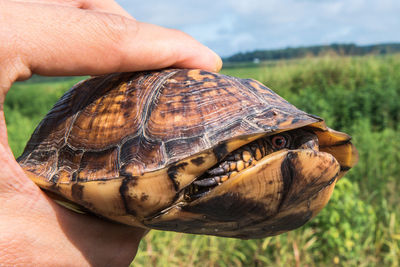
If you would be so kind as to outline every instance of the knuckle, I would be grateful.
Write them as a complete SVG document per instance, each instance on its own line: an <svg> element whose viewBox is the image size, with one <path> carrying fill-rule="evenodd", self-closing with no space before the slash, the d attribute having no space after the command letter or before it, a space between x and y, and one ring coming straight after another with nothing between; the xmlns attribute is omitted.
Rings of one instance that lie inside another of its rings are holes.
<svg viewBox="0 0 400 267"><path fill-rule="evenodd" d="M104 32L107 36L107 37L116 42L120 42L124 40L127 35L137 30L135 26L134 21L118 15L110 14L104 14L102 22L102 27Z"/></svg>
<svg viewBox="0 0 400 267"><path fill-rule="evenodd" d="M126 48L128 42L132 41L132 36L134 36L138 30L138 28L135 21L118 15L108 14L102 14L100 19L98 25L95 26L95 30L98 36L100 37L99 40L104 43L104 48L108 50L108 54L112 57L111 60L115 65L120 65L124 58L124 53L126 53Z"/></svg>

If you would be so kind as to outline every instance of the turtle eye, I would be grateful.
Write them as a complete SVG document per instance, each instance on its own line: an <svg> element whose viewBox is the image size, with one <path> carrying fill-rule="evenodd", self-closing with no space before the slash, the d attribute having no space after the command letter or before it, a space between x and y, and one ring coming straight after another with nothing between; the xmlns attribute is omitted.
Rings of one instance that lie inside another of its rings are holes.
<svg viewBox="0 0 400 267"><path fill-rule="evenodd" d="M277 135L272 137L271 142L274 149L281 149L285 148L288 142L287 138L281 135Z"/></svg>

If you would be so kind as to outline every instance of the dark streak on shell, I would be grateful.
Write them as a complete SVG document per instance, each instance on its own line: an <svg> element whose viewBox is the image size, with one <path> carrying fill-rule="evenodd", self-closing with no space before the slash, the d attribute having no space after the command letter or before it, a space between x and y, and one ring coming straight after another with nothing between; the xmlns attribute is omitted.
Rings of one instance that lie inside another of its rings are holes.
<svg viewBox="0 0 400 267"><path fill-rule="evenodd" d="M265 206L263 203L247 199L236 193L229 192L212 198L206 201L203 201L197 204L182 208L183 210L187 209L193 212L200 214L207 214L207 219L213 221L217 220L222 221L237 221L245 216L250 216L253 214L257 215L266 213Z"/></svg>
<svg viewBox="0 0 400 267"><path fill-rule="evenodd" d="M143 192L140 198L140 199L142 202L147 200L149 197L149 195L148 195Z"/></svg>
<svg viewBox="0 0 400 267"><path fill-rule="evenodd" d="M273 235L280 232L284 232L292 230L297 228L303 225L311 219L312 215L312 211L307 211L305 212L293 213L289 215L282 217L278 222L280 223L271 224L266 227L263 228L263 231L265 231L265 233L269 233Z"/></svg>
<svg viewBox="0 0 400 267"><path fill-rule="evenodd" d="M134 187L137 183L137 181L138 177L130 176L128 176L124 178L119 189L119 192L121 196L124 206L125 209L127 214L130 214L134 216L136 215L136 211L131 209L129 205L129 204L131 201L132 203L131 198L129 195L129 187Z"/></svg>
<svg viewBox="0 0 400 267"><path fill-rule="evenodd" d="M293 181L295 177L296 171L293 165L293 161L292 161L296 156L296 154L289 152L286 157L283 161L281 165L281 169L283 181L283 185L282 200L280 205L282 205L282 204L286 198L287 193L288 193Z"/></svg>
<svg viewBox="0 0 400 267"><path fill-rule="evenodd" d="M199 156L199 157L192 159L191 162L197 166L200 166L205 162L203 157Z"/></svg>
<svg viewBox="0 0 400 267"><path fill-rule="evenodd" d="M344 171L348 171L353 167L345 166L341 166L341 169L339 170Z"/></svg>
<svg viewBox="0 0 400 267"><path fill-rule="evenodd" d="M71 182L76 182L77 180L78 175L77 171L74 171L72 174Z"/></svg>
<svg viewBox="0 0 400 267"><path fill-rule="evenodd" d="M226 143L222 143L213 148L213 152L215 155L218 161L222 161L229 152L227 149L227 147Z"/></svg>
<svg viewBox="0 0 400 267"><path fill-rule="evenodd" d="M176 178L179 171L179 169L181 169L188 165L188 163L187 162L183 162L176 165L174 164L168 168L167 172L168 176L172 182L174 187L175 191L178 191L179 189L179 182Z"/></svg>
<svg viewBox="0 0 400 267"><path fill-rule="evenodd" d="M53 184L57 184L59 180L59 176L57 173L55 174L50 178L52 179L50 179Z"/></svg>
<svg viewBox="0 0 400 267"><path fill-rule="evenodd" d="M82 203L83 197L83 192L84 186L76 183L72 185L71 192L72 198L78 202L78 203Z"/></svg>

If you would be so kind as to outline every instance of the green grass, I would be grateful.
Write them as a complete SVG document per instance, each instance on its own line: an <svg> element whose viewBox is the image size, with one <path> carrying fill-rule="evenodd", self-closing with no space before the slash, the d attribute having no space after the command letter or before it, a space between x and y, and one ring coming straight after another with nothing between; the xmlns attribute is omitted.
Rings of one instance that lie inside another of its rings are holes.
<svg viewBox="0 0 400 267"><path fill-rule="evenodd" d="M14 84L7 95L4 108L9 138L9 143L15 156L17 157L22 153L26 143L36 126L55 103L70 87L83 78L70 78L65 81L52 78L40 79L36 77L33 81L19 82ZM40 80L37 82L34 80Z"/></svg>
<svg viewBox="0 0 400 267"><path fill-rule="evenodd" d="M400 244L400 98L400 55L379 57L325 57L262 63L258 65L241 65L224 69L223 73L246 78L256 78L302 109L325 118L328 125L335 129L344 131L352 135L354 142L360 153L360 162L337 185L330 202L317 217L300 229L279 236L256 240L242 240L156 231L151 231L141 243L134 266L319 266L399 266ZM15 155L19 155L35 126L54 103L77 79L70 80L44 81L40 79L35 81L15 84L6 99L5 109L10 143Z"/></svg>

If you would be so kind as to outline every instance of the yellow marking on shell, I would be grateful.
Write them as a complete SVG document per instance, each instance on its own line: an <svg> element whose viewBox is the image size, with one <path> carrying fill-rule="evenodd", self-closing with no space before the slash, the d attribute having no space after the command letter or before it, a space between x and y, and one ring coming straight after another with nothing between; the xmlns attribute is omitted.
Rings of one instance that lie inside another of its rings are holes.
<svg viewBox="0 0 400 267"><path fill-rule="evenodd" d="M210 90L206 93L210 96L208 97L216 98L221 96L219 94L221 93L217 90Z"/></svg>
<svg viewBox="0 0 400 267"><path fill-rule="evenodd" d="M166 169L161 172L156 172L148 174L136 179L134 178L126 183L126 177L122 177L105 181L92 181L76 184L57 184L47 188L60 194L68 200L79 204L95 213L115 221L130 225L144 227L141 223L144 217L157 211L163 208L170 203L175 196L175 192L172 184L166 173ZM64 201L58 203L74 211L74 206L65 205ZM142 197L143 191L149 196L145 201ZM78 193L75 192L74 186L78 188ZM125 191L121 192L122 187Z"/></svg>
<svg viewBox="0 0 400 267"><path fill-rule="evenodd" d="M293 118L289 119L287 119L284 121L280 123L278 128L284 128L282 129L290 128L289 126L293 125Z"/></svg>
<svg viewBox="0 0 400 267"><path fill-rule="evenodd" d="M118 103L124 102L126 100L126 96L122 94L119 94L115 96L112 101L113 103L114 104L110 107L114 108L119 109L119 105L121 105ZM120 86L122 87L120 88L126 88L126 84L124 84ZM125 91L124 89L123 91Z"/></svg>
<svg viewBox="0 0 400 267"><path fill-rule="evenodd" d="M201 70L197 69L189 70L187 76L197 81L201 81L200 82L206 79L216 79L210 74L200 74Z"/></svg>
<svg viewBox="0 0 400 267"><path fill-rule="evenodd" d="M314 127L319 129L323 131L325 131L329 128L326 125L325 121L317 121L319 122L315 122L309 125L310 127Z"/></svg>
<svg viewBox="0 0 400 267"><path fill-rule="evenodd" d="M125 210L123 202L119 193L119 189L123 180L122 176L121 178L109 180L107 182L101 181L93 181L82 183L56 184L55 187L59 193L66 198L87 208L96 213L101 214L106 217L125 214ZM77 194L75 191L74 186L80 190Z"/></svg>
<svg viewBox="0 0 400 267"><path fill-rule="evenodd" d="M109 116L108 120L106 117L105 123L107 124L106 129L108 125L112 125L116 127L122 126L126 124L126 119L125 117L120 115L121 109L121 103L123 103L127 100L125 95L121 94L114 97L112 105L108 109ZM126 89L126 84L124 84L120 87L125 87Z"/></svg>
<svg viewBox="0 0 400 267"><path fill-rule="evenodd" d="M265 86L259 82L255 80L252 80L250 83L251 86L259 90L263 90L261 91L265 94L268 94L274 96L275 96L274 94L269 91L264 89L263 87Z"/></svg>
<svg viewBox="0 0 400 267"><path fill-rule="evenodd" d="M185 120L185 118L180 114L176 114L173 119L173 121L174 123L179 122L183 121L181 120Z"/></svg>
<svg viewBox="0 0 400 267"><path fill-rule="evenodd" d="M179 83L179 81L177 81L177 80L173 78L170 78L166 80L166 83Z"/></svg>
<svg viewBox="0 0 400 267"><path fill-rule="evenodd" d="M231 152L242 146L255 140L261 137L267 135L264 133L259 134L246 136L244 136L230 140L229 141L227 144L227 149L230 153Z"/></svg>
<svg viewBox="0 0 400 267"><path fill-rule="evenodd" d="M218 86L218 83L216 82L204 82L203 84L203 88L214 88Z"/></svg>
<svg viewBox="0 0 400 267"><path fill-rule="evenodd" d="M67 170L63 169L59 169L57 175L58 173L58 183L69 183L71 179L71 172Z"/></svg>

